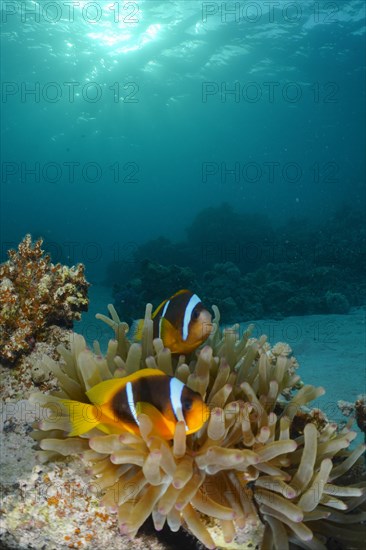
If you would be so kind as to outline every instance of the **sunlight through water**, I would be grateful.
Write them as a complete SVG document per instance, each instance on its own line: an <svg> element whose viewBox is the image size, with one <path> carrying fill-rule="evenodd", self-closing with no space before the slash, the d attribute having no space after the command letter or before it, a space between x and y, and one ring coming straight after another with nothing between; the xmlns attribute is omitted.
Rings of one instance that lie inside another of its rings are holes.
<svg viewBox="0 0 366 550"><path fill-rule="evenodd" d="M145 21L143 6L144 2L135 3L130 1L103 3L90 2L86 0L74 0L75 11L78 10L80 16L84 27L86 31L85 36L100 46L110 49L109 53L114 56L142 49L145 46L157 38L162 28L162 24Z"/></svg>

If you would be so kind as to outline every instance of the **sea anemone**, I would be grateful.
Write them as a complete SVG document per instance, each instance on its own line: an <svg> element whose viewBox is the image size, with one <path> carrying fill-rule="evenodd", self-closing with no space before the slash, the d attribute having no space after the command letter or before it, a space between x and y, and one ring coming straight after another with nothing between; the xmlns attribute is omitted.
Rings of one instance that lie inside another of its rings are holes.
<svg viewBox="0 0 366 550"><path fill-rule="evenodd" d="M112 318L97 315L114 329L115 339L109 341L106 356L102 355L98 342L94 346L94 353L88 350L83 336L74 334L69 349L60 344L61 361L57 362L45 357L44 361L58 379L61 390L53 395L33 394L30 400L41 407L41 419L33 435L40 447L40 460L48 460L58 455L77 454L90 461L94 487L102 494L101 504L117 514L120 531L132 538L150 515L157 530L161 530L166 522L172 531L178 531L182 524L208 548L217 546L210 524L215 523L223 535L223 546L236 538L237 532L248 524L260 521L265 525L262 547L284 550L291 544L306 549L325 549L329 537L346 542L348 548L362 548L364 536L362 523L366 518L364 508L365 492L363 483L337 484L363 454L365 446L361 445L351 452L347 448L356 435L348 426L341 431L319 411L306 409L306 404L322 395L323 389L303 384L297 372L298 365L288 345L280 343L271 348L265 336L251 338L252 326L239 338L239 325L220 331L219 314L215 307L214 331L204 346L187 363L184 356L174 357L159 338L153 340L151 315L152 305L146 307L142 343L131 343L127 338L128 326L119 319L112 305L108 307ZM140 434L106 435L95 428L81 437L67 437L70 425L67 411L59 399L66 398L88 403L85 392L103 380L128 375L144 367L156 368L176 377L201 394L210 409L210 418L197 433L186 436L183 422L178 422L173 440L167 441L151 433L152 427L149 416L139 415Z"/></svg>

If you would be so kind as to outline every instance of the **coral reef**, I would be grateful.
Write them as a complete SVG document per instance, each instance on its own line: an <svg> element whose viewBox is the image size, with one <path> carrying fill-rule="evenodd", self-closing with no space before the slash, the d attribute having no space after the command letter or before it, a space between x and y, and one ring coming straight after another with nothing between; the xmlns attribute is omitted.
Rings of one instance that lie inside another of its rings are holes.
<svg viewBox="0 0 366 550"><path fill-rule="evenodd" d="M115 307L118 314L123 315L126 320L130 323L140 315L142 309L140 305L150 299L157 305L175 292L177 288L199 288L193 272L190 268L173 265L166 266L147 260L141 261L139 270L135 277L129 282L123 285L116 285L113 292L115 303Z"/></svg>
<svg viewBox="0 0 366 550"><path fill-rule="evenodd" d="M260 266L265 258L264 252L275 241L275 231L268 219L265 215L258 213L254 214L250 212L237 212L226 202L217 207L209 207L199 212L187 230L187 241L194 249L198 250L198 254L203 270L211 269L215 263L224 263L230 260L239 265L242 273L252 272Z"/></svg>
<svg viewBox="0 0 366 550"><path fill-rule="evenodd" d="M128 261L112 262L108 268L107 279L109 285L115 285L115 308L124 316L134 316L134 308L141 309L146 301L151 300L156 306L167 293L161 296L159 282L157 287L151 284L153 275L161 270L166 284L170 289L183 288L176 281L177 265L190 270L187 286L196 288L205 303L218 303L224 322L229 323L238 319L280 318L284 316L329 313L348 313L351 307L360 306L366 304L366 284L364 275L366 268L366 242L364 213L355 210L350 206L342 208L329 219L315 224L308 220L290 220L282 226L273 227L265 218L237 212L227 204L202 210L187 229L187 240L173 243L164 237L151 240L136 247ZM137 300L120 304L129 287L132 280L138 283ZM146 265L151 274L143 275Z"/></svg>
<svg viewBox="0 0 366 550"><path fill-rule="evenodd" d="M42 359L46 366L58 380L61 391L49 395L34 393L30 401L40 408L40 419L32 435L40 447L39 459L46 462L58 456L78 455L90 462L94 491L102 496L101 503L118 516L120 532L132 538L150 515L158 531L167 523L171 531L177 531L182 524L208 548L217 546L213 527L218 527L224 539L222 546L235 541L246 525L261 522L265 525L262 548L286 549L291 543L300 548L325 549L330 537L349 548L362 548L364 536L362 522L366 520L364 483L345 484L344 477L359 460L365 449L363 444L351 452L346 449L357 434L347 426L340 430L319 411L306 409L305 405L323 394L323 389L303 384L297 372L298 366L288 345L280 342L271 348L265 337L251 338L251 327L239 338L237 325L222 332L219 327L219 313L215 305L215 330L203 348L189 358L174 358L159 339L152 340L151 304L146 309L142 344L132 344L127 340L128 325L120 321L112 305L108 307L112 318L97 315L115 331L115 339L109 342L107 353L103 357L97 342L93 353L87 349L83 336L73 335L68 348L62 345L57 348L63 360ZM145 366L159 369L178 378L203 396L210 409L210 418L199 432L186 437L184 424L179 421L172 442L150 435L152 426L149 417L139 414L140 435L126 433L107 435L95 429L80 437L68 437L70 426L68 412L59 399L68 398L88 403L85 391L104 380L129 374Z"/></svg>
<svg viewBox="0 0 366 550"><path fill-rule="evenodd" d="M350 309L350 305L347 299L343 294L339 292L335 292L327 291L325 295L325 299L328 309L329 313L348 313L349 309Z"/></svg>
<svg viewBox="0 0 366 550"><path fill-rule="evenodd" d="M81 312L87 310L88 306L87 290L89 285L86 281L82 263L70 268L64 265L51 263L50 257L42 250L42 238L33 243L30 235L26 235L17 250L8 251L9 259L0 266L0 359L4 364L11 365L15 363L21 355L29 351L37 340L44 338L45 332L52 324L72 328L73 320L80 320Z"/></svg>

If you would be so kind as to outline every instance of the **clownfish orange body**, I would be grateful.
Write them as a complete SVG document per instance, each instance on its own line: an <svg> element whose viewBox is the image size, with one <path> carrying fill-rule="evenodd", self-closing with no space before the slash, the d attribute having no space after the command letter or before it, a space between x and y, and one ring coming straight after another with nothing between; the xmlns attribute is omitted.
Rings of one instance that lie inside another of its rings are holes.
<svg viewBox="0 0 366 550"><path fill-rule="evenodd" d="M139 434L139 422L138 415L142 413L147 415L151 419L153 426L153 433L167 440L174 437L175 428L178 421L184 421L187 435L199 430L208 419L209 411L200 394L192 390L176 378L166 375L163 371L148 368L140 370L126 377L107 380L100 383L90 389L86 394L91 403L89 404L71 400L60 400L67 409L71 428L67 436L79 436L95 428L110 434L127 432Z"/></svg>
<svg viewBox="0 0 366 550"><path fill-rule="evenodd" d="M162 338L165 347L169 348L172 353L177 354L187 354L192 352L206 340L212 331L213 326L212 322L211 315L204 307L201 301L197 295L188 290L184 289L179 291L169 298L163 301L152 314L153 326L153 334L154 338ZM132 330L135 341L141 340L144 320L138 320Z"/></svg>

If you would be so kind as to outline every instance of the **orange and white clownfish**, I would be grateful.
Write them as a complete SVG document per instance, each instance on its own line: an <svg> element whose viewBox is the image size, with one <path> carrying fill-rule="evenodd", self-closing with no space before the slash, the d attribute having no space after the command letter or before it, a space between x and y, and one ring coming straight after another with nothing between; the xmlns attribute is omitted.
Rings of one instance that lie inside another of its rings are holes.
<svg viewBox="0 0 366 550"><path fill-rule="evenodd" d="M176 425L178 421L184 421L187 435L199 430L209 417L209 411L200 394L190 389L177 378L169 376L157 369L146 368L138 371L126 377L107 380L96 385L86 392L91 404L65 399L60 400L68 412L71 428L67 436L79 436L96 427L107 434L129 432L139 434L139 422L138 415L143 413L149 416L153 425L153 434L168 440L173 438Z"/></svg>
<svg viewBox="0 0 366 550"><path fill-rule="evenodd" d="M213 327L211 315L204 307L199 297L195 294L188 290L184 289L177 292L172 296L162 302L152 314L153 326L153 337L162 339L165 347L169 348L172 353L178 354L187 354L192 352L206 340L212 331ZM133 337L135 341L141 341L144 320L137 320L132 328Z"/></svg>

